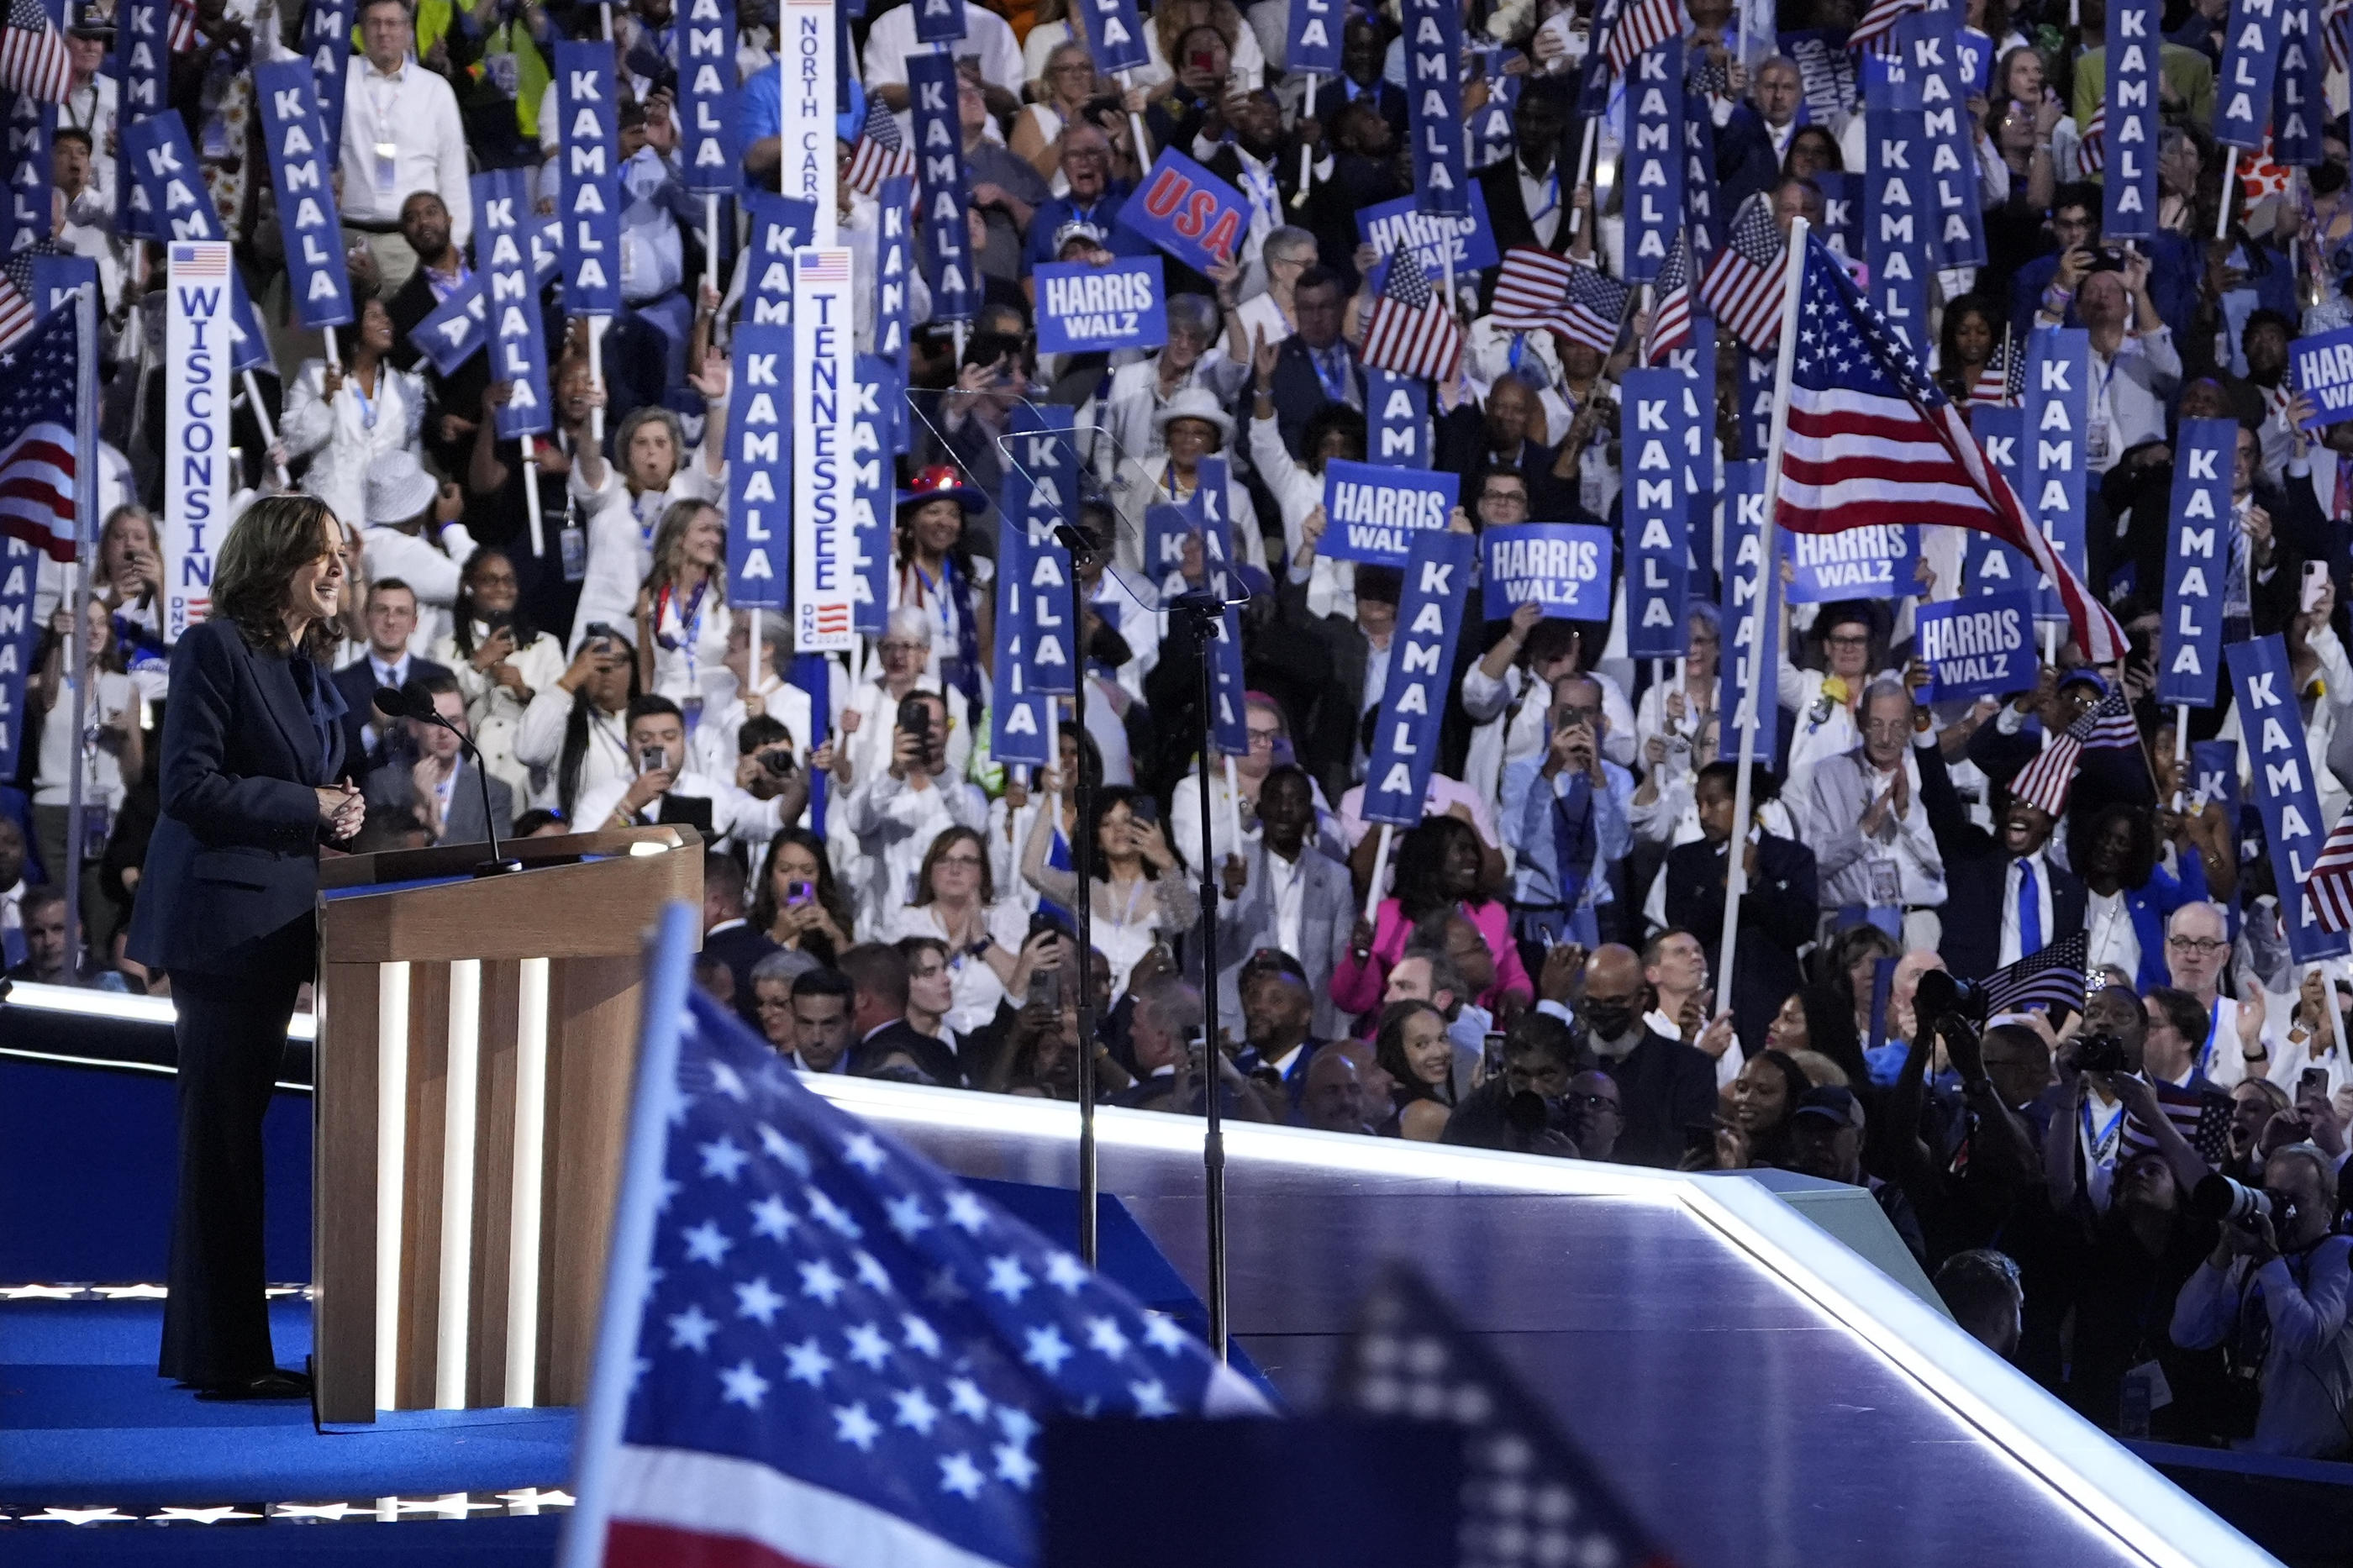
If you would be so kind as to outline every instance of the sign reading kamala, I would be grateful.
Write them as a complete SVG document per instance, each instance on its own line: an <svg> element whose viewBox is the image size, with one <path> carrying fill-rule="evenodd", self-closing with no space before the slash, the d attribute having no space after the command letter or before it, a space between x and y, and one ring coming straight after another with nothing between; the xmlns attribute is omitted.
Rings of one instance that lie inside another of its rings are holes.
<svg viewBox="0 0 2353 1568"><path fill-rule="evenodd" d="M1830 534L1783 533L1783 549L1796 574L1787 586L1787 598L1791 604L1823 603L1851 598L1901 598L1921 591L1915 572L1920 557L1915 529L1908 525L1869 525Z"/></svg>
<svg viewBox="0 0 2353 1568"><path fill-rule="evenodd" d="M1922 700L2004 696L2033 688L2037 677L2031 593L2021 590L1919 605L1915 618L1915 655L1930 667L1933 688L1918 694Z"/></svg>
<svg viewBox="0 0 2353 1568"><path fill-rule="evenodd" d="M1451 247L1455 272L1464 274L1500 265L1500 256L1489 221L1482 188L1474 183L1468 186L1469 214L1444 218L1417 210L1417 197L1409 195L1358 210L1356 219L1360 239L1386 257L1402 247L1410 247L1432 278L1444 275L1447 251Z"/></svg>
<svg viewBox="0 0 2353 1568"><path fill-rule="evenodd" d="M335 145L327 140L318 110L318 97L310 62L298 55L255 66L254 87L271 175L295 309L304 327L322 329L351 321L353 314L336 200L330 181L338 158Z"/></svg>
<svg viewBox="0 0 2353 1568"><path fill-rule="evenodd" d="M609 316L621 310L619 165L614 53L609 46L598 41L558 42L554 50L556 108L560 130L558 211L565 220L563 258L566 310L569 314Z"/></svg>
<svg viewBox="0 0 2353 1568"><path fill-rule="evenodd" d="M1402 567L1417 532L1445 530L1458 498L1459 476L1451 472L1409 469L1335 459L1326 464L1324 500L1327 522L1319 551L1328 558Z"/></svg>
<svg viewBox="0 0 2353 1568"><path fill-rule="evenodd" d="M2156 694L2159 704L2211 707L2215 700L2221 658L2223 590L2232 511L2232 497L2238 423L2226 417L2181 419L2174 446L2176 458L2163 600L2163 662Z"/></svg>
<svg viewBox="0 0 2353 1568"><path fill-rule="evenodd" d="M789 543L786 496L779 481L792 472L790 397L792 332L787 325L746 321L737 324L732 349L733 374L726 426L728 491L727 564L729 598L735 609L784 610L787 605L784 577Z"/></svg>
<svg viewBox="0 0 2353 1568"><path fill-rule="evenodd" d="M2242 743L2279 898L2282 926L2294 961L2306 963L2348 953L2348 935L2322 928L2304 889L2323 845L2325 830L2295 682L2282 636L2275 634L2231 645L2225 650L2242 731Z"/></svg>
<svg viewBox="0 0 2353 1568"><path fill-rule="evenodd" d="M1158 155L1141 187L1122 204L1117 222L1198 271L1231 259L1249 227L1250 210L1247 202L1231 185L1176 149L1166 148Z"/></svg>
<svg viewBox="0 0 2353 1568"><path fill-rule="evenodd" d="M1416 536L1407 563L1388 678L1371 748L1361 814L1366 823L1409 826L1420 821L1454 674L1454 655L1463 619L1476 542L1472 535L1438 530Z"/></svg>
<svg viewBox="0 0 2353 1568"><path fill-rule="evenodd" d="M2302 427L2310 430L2353 417L2353 326L2299 339L2290 346L2293 384L2301 389L2313 411Z"/></svg>
<svg viewBox="0 0 2353 1568"><path fill-rule="evenodd" d="M1613 541L1609 529L1598 525L1542 523L1489 528L1484 531L1484 617L1507 619L1521 604L1541 604L1546 617L1606 622L1610 616Z"/></svg>
<svg viewBox="0 0 2353 1568"><path fill-rule="evenodd" d="M1075 353L1159 348L1167 341L1161 258L1149 257L1120 260L1103 268L1084 263L1039 265L1036 268L1038 352Z"/></svg>

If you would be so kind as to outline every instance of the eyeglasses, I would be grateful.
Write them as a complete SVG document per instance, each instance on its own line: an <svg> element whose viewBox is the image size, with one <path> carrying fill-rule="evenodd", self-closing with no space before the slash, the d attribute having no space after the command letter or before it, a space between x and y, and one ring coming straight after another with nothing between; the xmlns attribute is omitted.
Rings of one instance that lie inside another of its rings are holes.
<svg viewBox="0 0 2353 1568"><path fill-rule="evenodd" d="M929 643L891 639L884 639L879 646L881 653L928 654Z"/></svg>
<svg viewBox="0 0 2353 1568"><path fill-rule="evenodd" d="M1281 731L1273 729L1261 729L1253 727L1248 731L1248 745L1252 750L1271 750L1281 737Z"/></svg>
<svg viewBox="0 0 2353 1568"><path fill-rule="evenodd" d="M935 864L941 866L962 867L976 867L982 864L981 858L974 853L943 855Z"/></svg>
<svg viewBox="0 0 2353 1568"><path fill-rule="evenodd" d="M2217 939L2172 936L2168 939L2168 946L2178 951L2202 955L2210 955L2221 951L2229 945L2227 942Z"/></svg>
<svg viewBox="0 0 2353 1568"><path fill-rule="evenodd" d="M1825 637L1826 646L1840 647L1866 647L1870 641L1868 634L1833 634Z"/></svg>

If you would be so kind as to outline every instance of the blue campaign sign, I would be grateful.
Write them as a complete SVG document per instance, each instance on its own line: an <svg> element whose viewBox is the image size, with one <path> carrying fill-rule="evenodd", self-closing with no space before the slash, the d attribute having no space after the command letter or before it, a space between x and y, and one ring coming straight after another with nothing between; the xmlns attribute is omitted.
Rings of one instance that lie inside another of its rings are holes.
<svg viewBox="0 0 2353 1568"><path fill-rule="evenodd" d="M609 317L621 310L619 259L621 244L618 142L614 50L607 43L594 40L557 42L554 52L559 172L558 212L564 222L565 303L568 314Z"/></svg>
<svg viewBox="0 0 2353 1568"><path fill-rule="evenodd" d="M1054 701L1043 694L1029 690L1026 683L1031 667L1023 651L1027 627L1022 611L1029 542L1024 530L1008 527L1000 531L997 566L994 646L989 697L990 755L998 763L1041 767L1054 764ZM1008 468L1006 480L1008 489L1019 482L1018 474Z"/></svg>
<svg viewBox="0 0 2353 1568"><path fill-rule="evenodd" d="M75 292L85 284L94 286L98 283L96 259L71 255L35 255L29 258L32 279L31 303L37 315L45 316L60 307L69 307Z"/></svg>
<svg viewBox="0 0 2353 1568"><path fill-rule="evenodd" d="M1461 65L1463 40L1461 13L1457 0L1403 0L1401 14L1409 121L1417 205L1420 210L1438 216L1458 216L1468 210L1468 138L1463 116Z"/></svg>
<svg viewBox="0 0 2353 1568"><path fill-rule="evenodd" d="M1744 456L1765 457L1769 447L1777 367L1775 359L1758 355L1743 348L1738 350L1741 363L1739 424L1745 445Z"/></svg>
<svg viewBox="0 0 2353 1568"><path fill-rule="evenodd" d="M2281 0L2279 13L2281 39L2274 75L2272 111L2272 160L2284 166L2312 167L2324 161L2320 132L2327 111L2323 99L2324 66L2317 40L2321 0Z"/></svg>
<svg viewBox="0 0 2353 1568"><path fill-rule="evenodd" d="M1343 0L1290 0L1286 58L1289 74L1335 78L1342 71L1342 39L1345 8Z"/></svg>
<svg viewBox="0 0 2353 1568"><path fill-rule="evenodd" d="M1081 464L1073 435L1074 409L1067 405L1023 403L1013 408L1008 429L1009 457L1002 503L1004 532L1023 535L1018 610L1024 623L1021 655L1029 667L1022 681L1025 693L1063 695L1076 690L1077 661L1076 633L1070 617L1072 567L1068 550L1055 541L1057 527L1075 521Z"/></svg>
<svg viewBox="0 0 2353 1568"><path fill-rule="evenodd" d="M1807 122L1827 124L1846 113L1857 100L1858 89L1852 57L1847 51L1845 32L1827 29L1778 32L1777 38L1778 51L1799 67L1800 91L1799 117Z"/></svg>
<svg viewBox="0 0 2353 1568"><path fill-rule="evenodd" d="M12 535L0 537L0 776L16 777L25 760L23 750L26 715L25 686L31 666L35 644L44 629L33 614L34 598L39 580L41 557L28 542Z"/></svg>
<svg viewBox="0 0 2353 1568"><path fill-rule="evenodd" d="M1233 541L1230 468L1227 458L1205 456L1197 462L1196 485L1185 504L1202 537L1209 589L1222 598L1233 596Z"/></svg>
<svg viewBox="0 0 2353 1568"><path fill-rule="evenodd" d="M1239 605L1228 605L1221 612L1218 641L1212 650L1212 678L1211 744L1217 752L1234 758L1248 756L1249 734L1246 718L1246 684Z"/></svg>
<svg viewBox="0 0 2353 1568"><path fill-rule="evenodd" d="M793 285L792 260L795 251L814 242L814 202L756 191L745 202L750 223L744 320L756 324L789 325Z"/></svg>
<svg viewBox="0 0 2353 1568"><path fill-rule="evenodd" d="M1327 523L1319 552L1327 558L1404 566L1413 540L1422 533L1445 531L1459 493L1459 476L1451 472L1414 470L1335 459L1325 466L1324 496Z"/></svg>
<svg viewBox="0 0 2353 1568"><path fill-rule="evenodd" d="M2226 650L2245 762L2262 818L2284 929L2293 959L2300 963L2343 956L2353 949L2346 933L2326 931L2305 897L2305 887L2328 827L2322 818L2295 679L2281 635L2274 635L2230 645Z"/></svg>
<svg viewBox="0 0 2353 1568"><path fill-rule="evenodd" d="M964 0L910 0L913 5L916 40L923 44L949 43L965 38L967 30L964 11Z"/></svg>
<svg viewBox="0 0 2353 1568"><path fill-rule="evenodd" d="M1930 18L1944 25L1914 37L1908 63L1916 80L1928 161L1927 178L1935 221L1934 244L1940 267L1982 266L1987 258L1977 151L1978 126L1965 105L1969 93L1962 80L1957 45L1957 12Z"/></svg>
<svg viewBox="0 0 2353 1568"><path fill-rule="evenodd" d="M1470 113L1467 122L1470 166L1477 171L1509 158L1515 148L1515 136L1513 127L1514 110L1520 96L1523 78L1518 75L1486 78L1489 98L1485 104Z"/></svg>
<svg viewBox="0 0 2353 1568"><path fill-rule="evenodd" d="M1701 405L1694 381L1672 369L1639 369L1624 373L1620 411L1620 450L1624 486L1620 493L1621 524L1627 542L1627 656L1637 658L1674 658L1684 652L1690 554L1690 512L1701 456Z"/></svg>
<svg viewBox="0 0 2353 1568"><path fill-rule="evenodd" d="M2031 595L2021 590L1921 605L1915 614L1915 655L1930 668L1933 686L1918 694L1922 701L2005 696L2034 689L2039 675Z"/></svg>
<svg viewBox="0 0 2353 1568"><path fill-rule="evenodd" d="M330 147L340 147L348 64L352 50L354 0L310 0L303 12L300 47L311 67L322 126Z"/></svg>
<svg viewBox="0 0 2353 1568"><path fill-rule="evenodd" d="M2251 151L2262 146L2269 129L2280 43L2280 0L2234 0L2228 9L2224 52L2215 87L2213 131L2217 142Z"/></svg>
<svg viewBox="0 0 2353 1568"><path fill-rule="evenodd" d="M912 175L896 175L883 180L878 192L877 295L872 340L875 354L894 367L903 380L908 366L913 281L921 264L915 244L914 183Z"/></svg>
<svg viewBox="0 0 2353 1568"><path fill-rule="evenodd" d="M957 82L953 58L944 53L912 56L907 63L919 183L923 197L920 223L923 263L933 298L933 320L945 322L970 320L977 305L978 286L974 270L966 214L967 174L962 150Z"/></svg>
<svg viewBox="0 0 2353 1568"><path fill-rule="evenodd" d="M2293 385L2302 391L2315 412L2303 426L2309 431L2353 418L2353 327L2345 327L2295 340L2290 346Z"/></svg>
<svg viewBox="0 0 2353 1568"><path fill-rule="evenodd" d="M1648 283L1654 278L1682 231L1687 153L1683 142L1684 81L1683 44L1672 37L1641 54L1633 63L1627 95L1630 141L1623 155L1624 278L1630 283Z"/></svg>
<svg viewBox="0 0 2353 1568"><path fill-rule="evenodd" d="M1422 820L1427 788L1439 749L1440 728L1451 691L1453 658L1474 567L1475 536L1440 529L1416 534L1407 561L1388 669L1366 778L1361 816L1367 823L1409 827Z"/></svg>
<svg viewBox="0 0 2353 1568"><path fill-rule="evenodd" d="M1936 269L1929 216L1931 196L1926 177L1928 157L1923 117L1918 111L1874 108L1865 110L1866 171L1864 174L1863 256L1869 274L1868 299L1915 351L1928 345L1928 279Z"/></svg>
<svg viewBox="0 0 2353 1568"><path fill-rule="evenodd" d="M1763 460L1752 459L1725 464L1720 531L1724 564L1720 614L1722 637L1717 711L1720 715L1718 759L1737 761L1740 744L1739 717L1747 694L1755 692L1757 727L1751 759L1770 769L1778 765L1778 676L1782 605L1779 572L1768 563L1764 546L1765 501Z"/></svg>
<svg viewBox="0 0 2353 1568"><path fill-rule="evenodd" d="M2090 365L2087 329L2039 328L2029 334L2027 378L2024 396L2026 489L2019 493L2027 515L2038 523L2058 554L2081 581L2088 581L2086 515L2089 443L2093 437L2089 416ZM2067 614L2054 588L2046 584L2038 589L2038 616L2065 621Z"/></svg>
<svg viewBox="0 0 2353 1568"><path fill-rule="evenodd" d="M116 7L117 49L114 62L118 82L117 144L127 153L132 127L166 110L169 51L165 16L167 0L125 0ZM162 239L171 237L139 203L140 187L136 179L119 179L116 192L118 231L126 238Z"/></svg>
<svg viewBox="0 0 2353 1568"><path fill-rule="evenodd" d="M128 209L142 216L138 233L162 238L226 240L217 210L201 177L200 167L178 111L166 110L128 127L120 139L123 162L130 174ZM240 371L269 364L268 342L241 275L232 269L233 314L230 322L233 369Z"/></svg>
<svg viewBox="0 0 2353 1568"><path fill-rule="evenodd" d="M2033 590L2038 575L2023 552L1999 541L1990 533L1971 530L1963 532L1965 549L1961 592L1977 595ZM1989 468L2005 480L2021 500L2028 494L2025 475L2025 410L2021 406L1979 405L1970 410L1970 427L1985 454Z"/></svg>
<svg viewBox="0 0 2353 1568"><path fill-rule="evenodd" d="M2189 777L2185 788L2201 802L2214 802L2222 805L2225 820L2235 833L2240 813L2238 784L2239 744L2232 741L2208 741L2190 743Z"/></svg>
<svg viewBox="0 0 2353 1568"><path fill-rule="evenodd" d="M1184 559L1187 542L1201 538L1202 524L1196 511L1172 501L1163 500L1147 506L1144 521L1144 568L1148 578L1169 596L1183 591Z"/></svg>
<svg viewBox="0 0 2353 1568"><path fill-rule="evenodd" d="M1427 469L1433 461L1429 385L1426 382L1368 365L1365 370L1366 411L1370 415L1368 460L1378 466Z"/></svg>
<svg viewBox="0 0 2353 1568"><path fill-rule="evenodd" d="M1989 92L1995 51L1992 39L1978 29L1965 26L1958 33L1957 48L1962 79L1967 94L1974 96L1984 96Z"/></svg>
<svg viewBox="0 0 2353 1568"><path fill-rule="evenodd" d="M1540 604L1546 617L1605 622L1610 617L1614 543L1610 530L1600 525L1538 523L1487 528L1482 536L1483 548L1483 616L1489 619L1507 619L1520 605Z"/></svg>
<svg viewBox="0 0 2353 1568"><path fill-rule="evenodd" d="M476 271L453 289L436 309L411 329L409 339L442 375L448 375L483 346L488 313L482 272ZM533 263L535 280L543 288L558 271L561 218L545 219L533 237Z"/></svg>
<svg viewBox="0 0 2353 1568"><path fill-rule="evenodd" d="M5 118L7 202L5 225L0 226L0 254L11 254L50 237L56 222L53 208L53 140L57 106L44 104L24 93L10 96Z"/></svg>
<svg viewBox="0 0 2353 1568"><path fill-rule="evenodd" d="M1909 111L1922 110L1922 72L1913 65L1926 41L1953 36L1957 21L1949 10L1931 13L1924 8L1906 12L1897 17L1889 49L1865 51L1862 62L1862 97L1867 109Z"/></svg>
<svg viewBox="0 0 2353 1568"><path fill-rule="evenodd" d="M1386 257L1401 247L1411 247L1430 277L1443 277L1449 249L1458 276L1497 266L1501 262L1480 186L1471 186L1467 215L1443 218L1420 211L1410 195L1357 210L1356 220L1360 239Z"/></svg>
<svg viewBox="0 0 2353 1568"><path fill-rule="evenodd" d="M893 520L893 453L896 412L902 405L903 393L898 370L878 355L861 354L856 357L850 447L853 485L851 510L853 552L853 632L879 637L884 634L888 609L888 574Z"/></svg>
<svg viewBox="0 0 2353 1568"><path fill-rule="evenodd" d="M682 0L678 25L678 119L681 134L680 175L684 190L700 194L733 194L741 181L737 113L738 79L735 53L738 32L734 0Z"/></svg>
<svg viewBox="0 0 2353 1568"><path fill-rule="evenodd" d="M311 65L301 56L290 56L254 66L254 89L282 235L293 305L303 326L322 329L353 321L353 305L332 178L340 162L336 146L327 140L319 114Z"/></svg>
<svg viewBox="0 0 2353 1568"><path fill-rule="evenodd" d="M485 326L492 381L512 383L512 396L497 409L496 434L501 439L512 439L551 428L552 411L547 375L547 358L536 273L529 250L532 216L526 170L506 169L472 176L478 268L486 281L487 317Z"/></svg>
<svg viewBox="0 0 2353 1568"><path fill-rule="evenodd" d="M1079 26L1098 70L1107 77L1148 66L1151 58L1150 46L1141 25L1135 0L1076 0L1073 8L1082 19Z"/></svg>
<svg viewBox="0 0 2353 1568"><path fill-rule="evenodd" d="M1781 553L1795 574L1787 585L1787 597L1791 604L1825 603L1852 598L1903 598L1921 592L1915 570L1920 559L1916 529L1907 525L1873 524L1827 534L1784 532L1781 536Z"/></svg>
<svg viewBox="0 0 2353 1568"><path fill-rule="evenodd" d="M1198 271L1231 259L1250 226L1249 204L1230 184L1172 147L1162 149L1141 188L1122 204L1116 222Z"/></svg>
<svg viewBox="0 0 2353 1568"><path fill-rule="evenodd" d="M1820 229L1826 246L1837 256L1852 263L1860 263L1863 258L1862 213L1863 184L1861 174L1820 170L1814 177L1822 193L1824 216Z"/></svg>
<svg viewBox="0 0 2353 1568"><path fill-rule="evenodd" d="M792 331L786 326L744 322L737 326L732 350L733 372L725 429L728 483L727 571L729 600L738 609L789 610L790 606L791 479L793 472Z"/></svg>
<svg viewBox="0 0 2353 1568"><path fill-rule="evenodd" d="M2161 6L2158 0L2111 0L2107 9L2105 58L2105 153L2102 234L2105 242L2153 238L2156 231L2157 156L2159 128L2158 85Z"/></svg>
<svg viewBox="0 0 2353 1568"><path fill-rule="evenodd" d="M1703 263L1712 258L1722 243L1724 214L1719 204L1711 97L1704 92L1685 91L1683 101L1683 126L1685 162L1683 193L1684 227L1694 256Z"/></svg>
<svg viewBox="0 0 2353 1568"><path fill-rule="evenodd" d="M1167 342L1162 261L1157 256L1122 259L1100 267L1086 263L1040 264L1034 268L1039 353L1077 353L1156 349Z"/></svg>
<svg viewBox="0 0 2353 1568"><path fill-rule="evenodd" d="M2224 584L2233 524L2232 490L2238 423L2226 417L2181 419L2174 445L2175 468L2169 511L2162 627L2163 663L2155 697L2161 705L2207 707L2214 703L2221 661Z"/></svg>

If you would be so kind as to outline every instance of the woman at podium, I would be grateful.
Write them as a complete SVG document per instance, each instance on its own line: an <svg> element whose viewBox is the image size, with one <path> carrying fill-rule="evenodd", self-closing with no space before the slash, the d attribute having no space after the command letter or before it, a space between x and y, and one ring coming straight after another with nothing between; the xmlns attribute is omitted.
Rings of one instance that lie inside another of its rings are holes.
<svg viewBox="0 0 2353 1568"><path fill-rule="evenodd" d="M344 774L341 701L327 676L348 569L343 530L324 502L300 494L259 500L230 528L216 559L210 618L188 629L174 647L159 772L161 805L127 947L139 963L168 972L175 1008L180 1110L179 1176L159 1371L212 1399L307 1397L310 1380L274 1365L264 1294L262 1128L299 988L315 973L314 908L322 839L347 839L360 828L364 799Z"/></svg>

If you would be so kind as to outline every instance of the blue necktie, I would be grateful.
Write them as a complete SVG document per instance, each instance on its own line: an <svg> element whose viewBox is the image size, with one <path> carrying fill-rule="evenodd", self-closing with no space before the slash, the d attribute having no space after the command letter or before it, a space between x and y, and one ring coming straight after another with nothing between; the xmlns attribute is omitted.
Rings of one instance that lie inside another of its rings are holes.
<svg viewBox="0 0 2353 1568"><path fill-rule="evenodd" d="M2039 952L2043 944L2036 875L2031 859L2022 858L2017 862L2020 873L2018 920L2021 960Z"/></svg>
<svg viewBox="0 0 2353 1568"><path fill-rule="evenodd" d="M1553 831L1557 898L1565 911L1573 911L1581 898L1595 850L1590 780L1580 772L1571 777L1566 795L1555 790Z"/></svg>

